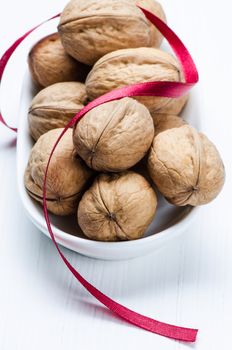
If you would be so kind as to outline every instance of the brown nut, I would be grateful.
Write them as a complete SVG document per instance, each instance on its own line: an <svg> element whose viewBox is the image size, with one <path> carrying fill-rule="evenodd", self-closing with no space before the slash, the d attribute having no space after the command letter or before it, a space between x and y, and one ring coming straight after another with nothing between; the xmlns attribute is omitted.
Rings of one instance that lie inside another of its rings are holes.
<svg viewBox="0 0 232 350"><path fill-rule="evenodd" d="M107 53L118 49L134 47L147 46L151 46L151 35L150 24L140 9L130 0L71 0L62 12L59 27L61 38L66 51L77 60L89 65L93 64L101 57Z"/></svg>
<svg viewBox="0 0 232 350"><path fill-rule="evenodd" d="M36 140L43 134L50 130L58 128L65 127L68 123L84 106L87 101L86 89L84 84L76 82L62 82L50 86L40 91L34 98L29 109L28 117L30 133L34 140Z"/></svg>
<svg viewBox="0 0 232 350"><path fill-rule="evenodd" d="M117 101L112 101L101 105L88 112L79 122L74 129L73 138L74 144L78 154L83 158L89 167L99 171L107 171L116 172L125 170L131 167L141 160L150 148L154 135L154 128L152 119L150 114L146 107L131 98L124 98Z"/></svg>
<svg viewBox="0 0 232 350"><path fill-rule="evenodd" d="M92 100L110 91L124 86L142 82L157 81L172 81L179 82L184 80L178 61L171 55L158 49L141 47L139 48L119 50L108 54L103 57L94 65L87 78L86 83L87 94L89 99ZM186 96L179 98L169 98L161 97L148 96L144 97L138 97L137 100L144 104L152 112L174 114L179 114L187 100Z"/></svg>
<svg viewBox="0 0 232 350"><path fill-rule="evenodd" d="M192 126L186 125L178 128L170 129L160 133L155 137L151 148L148 160L148 169L151 177L161 193L173 204L180 206L189 205L195 206L209 203L217 196L223 187L225 175L223 163L217 150L211 141L204 135L197 132Z"/></svg>
<svg viewBox="0 0 232 350"><path fill-rule="evenodd" d="M58 145L51 160L47 177L47 206L49 211L54 214L63 216L73 214L76 210L83 191L92 173L86 166L82 160L77 156L73 147L72 138L72 130L70 129L65 134ZM63 129L61 128L52 130L41 136L32 149L27 167L25 172L24 181L28 194L37 201L42 204L43 200L43 186L45 173L48 160L54 145L56 141Z"/></svg>
<svg viewBox="0 0 232 350"><path fill-rule="evenodd" d="M182 118L178 116L174 115L166 114L162 114L154 113L150 115L152 116L155 128L155 136L156 136L161 132L171 129L180 127L187 124L187 122Z"/></svg>
<svg viewBox="0 0 232 350"><path fill-rule="evenodd" d="M66 53L63 47L58 32L48 36L39 41L31 50L29 54L28 61L29 67L31 74L32 78L37 85L42 87L46 87L50 85L54 84L58 82L69 81L84 81L89 71L89 67L75 60Z"/></svg>
<svg viewBox="0 0 232 350"><path fill-rule="evenodd" d="M80 202L78 209L78 222L85 235L91 239L103 241L131 240L141 238L152 221L156 212L157 202L156 194L147 181L140 175L133 172L126 172L117 174L105 174L99 175L89 190L85 193Z"/></svg>
<svg viewBox="0 0 232 350"><path fill-rule="evenodd" d="M166 105L160 108L162 109L158 110L157 111L158 113L170 114L174 115L178 115L180 114L187 103L189 99L189 94L176 98L170 98ZM183 81L182 78L181 81ZM154 111L155 112L156 112L156 110Z"/></svg>
<svg viewBox="0 0 232 350"><path fill-rule="evenodd" d="M166 22L166 16L162 7L160 3L155 0L133 0L136 4L136 5L140 6L145 9L156 15L158 17L163 21ZM154 25L150 22L149 21L151 33L151 46L154 47L160 47L163 37L162 35Z"/></svg>

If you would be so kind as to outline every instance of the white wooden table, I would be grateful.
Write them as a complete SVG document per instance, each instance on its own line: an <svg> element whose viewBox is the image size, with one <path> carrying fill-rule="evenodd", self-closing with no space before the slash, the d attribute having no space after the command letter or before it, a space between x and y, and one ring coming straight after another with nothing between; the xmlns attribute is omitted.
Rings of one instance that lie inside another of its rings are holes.
<svg viewBox="0 0 232 350"><path fill-rule="evenodd" d="M186 326L199 327L200 331L197 343L193 345L182 344L144 331L129 325L114 316L94 300L73 278L59 258L53 244L31 224L25 215L17 194L14 137L12 133L0 126L0 350L83 349L125 349L129 350L150 349L168 350L192 348L202 350L227 350L231 348L232 298L232 209L231 201L232 187L232 135L232 116L231 107L232 95L231 2L227 0L217 2L209 1L163 0L170 24L182 38L195 58L201 76L202 100L201 110L205 117L202 128L217 145L223 157L227 172L227 181L223 191L216 201L202 209L196 223L178 240L152 255L129 261L117 262L98 261L83 257L64 249L68 257L86 278L111 297L131 308L152 317L168 322ZM17 1L9 0L0 4L0 52L2 53L17 37L39 21L59 12L65 4L65 0ZM16 123L19 91L23 72L16 72L17 64L13 63L10 68L15 69L15 80L8 83L12 86L2 95L1 103L8 118Z"/></svg>

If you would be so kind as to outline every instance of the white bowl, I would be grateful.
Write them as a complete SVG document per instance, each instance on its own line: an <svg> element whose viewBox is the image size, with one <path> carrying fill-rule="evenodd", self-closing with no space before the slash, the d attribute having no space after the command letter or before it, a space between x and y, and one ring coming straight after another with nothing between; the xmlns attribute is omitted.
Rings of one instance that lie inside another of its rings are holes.
<svg viewBox="0 0 232 350"><path fill-rule="evenodd" d="M196 216L198 210L189 206L185 207L176 207L168 204L166 200L160 196L159 200L157 213L154 220L147 230L144 237L138 240L122 242L100 242L92 241L84 237L77 225L75 217L57 217L51 215L52 228L58 243L72 250L84 255L95 258L104 259L115 260L132 258L146 254L156 250L173 239L177 237L182 233L187 234L186 230ZM22 89L20 112L20 118L18 131L17 150L17 166L19 194L26 212L31 221L44 233L49 237L49 235L41 206L31 199L25 190L23 178L29 155L33 143L28 131L27 112L32 98L34 94L33 88L28 70L27 69ZM189 104L185 110L184 114L190 116L194 115L194 124L199 127L198 119L195 117L199 115L196 110L197 102L197 95L195 92L191 97Z"/></svg>

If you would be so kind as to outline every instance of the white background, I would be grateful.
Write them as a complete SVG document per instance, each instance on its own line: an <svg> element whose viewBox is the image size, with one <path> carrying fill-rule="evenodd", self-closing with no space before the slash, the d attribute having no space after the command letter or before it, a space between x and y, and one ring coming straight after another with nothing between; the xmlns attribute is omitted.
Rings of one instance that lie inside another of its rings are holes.
<svg viewBox="0 0 232 350"><path fill-rule="evenodd" d="M60 260L54 247L50 240L33 227L25 215L17 194L14 137L13 133L0 126L0 350L83 349L147 349L172 350L177 349L228 350L231 346L232 302L232 212L231 197L232 191L231 142L232 116L231 105L232 97L231 2L227 0L216 1L208 0L187 1L183 0L162 0L171 27L179 34L190 50L197 64L200 75L200 87L202 92L200 110L204 116L203 130L217 145L223 157L227 172L227 181L223 191L217 200L202 209L196 223L178 240L152 255L134 260L119 262L110 262L98 261L83 257L64 249L67 256L86 278L107 294L123 304L149 316L168 322L185 326L200 327L199 336L196 345L188 345L170 340L144 331L129 325L115 317L92 298L74 279ZM8 0L0 4L0 49L1 53L21 34L38 22L59 12L65 4L64 0L16 1ZM2 95L1 106L7 118L16 124L20 89L23 70L20 65L13 64L8 68L13 70L14 78Z"/></svg>

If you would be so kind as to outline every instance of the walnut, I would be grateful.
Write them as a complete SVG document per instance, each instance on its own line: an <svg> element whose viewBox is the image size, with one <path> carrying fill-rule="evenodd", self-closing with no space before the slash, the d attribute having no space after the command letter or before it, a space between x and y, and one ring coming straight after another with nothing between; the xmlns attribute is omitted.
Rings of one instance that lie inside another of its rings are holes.
<svg viewBox="0 0 232 350"><path fill-rule="evenodd" d="M145 9L146 9L157 16L158 17L163 21L166 22L166 16L162 7L160 3L154 0L133 0L136 4L136 5L140 6ZM151 33L151 46L154 47L160 47L163 37L162 35L154 25L150 22L149 21Z"/></svg>
<svg viewBox="0 0 232 350"><path fill-rule="evenodd" d="M32 78L37 85L42 87L46 87L55 83L65 81L84 81L89 70L89 67L75 60L65 52L61 42L60 37L58 33L53 34L48 36L39 41L31 50L28 59L29 67L31 74Z"/></svg>
<svg viewBox="0 0 232 350"><path fill-rule="evenodd" d="M83 191L92 173L86 166L84 163L76 154L73 147L72 136L72 130L70 129L65 134L58 145L51 160L48 172L47 181L47 206L49 211L54 214L63 216L73 214L76 210ZM45 171L49 157L55 143L63 129L61 128L52 130L41 136L32 149L27 167L25 172L24 181L28 194L41 204L43 200L43 188Z"/></svg>
<svg viewBox="0 0 232 350"><path fill-rule="evenodd" d="M120 50L110 53L101 58L93 67L86 79L86 86L88 98L92 100L110 91L124 86L142 82L157 81L174 81L179 82L184 80L178 61L171 55L158 49L141 47L142 48L136 48ZM179 98L169 98L161 97L147 96L145 97L138 97L137 100L146 105L147 108L152 112L174 114L179 114L187 100L187 96Z"/></svg>
<svg viewBox="0 0 232 350"><path fill-rule="evenodd" d="M67 52L77 60L89 65L93 64L101 57L107 53L118 49L145 46L150 46L152 42L151 32L149 23L142 11L136 6L132 0L71 0L63 11L61 15L60 23L58 28L61 35L62 42Z"/></svg>
<svg viewBox="0 0 232 350"><path fill-rule="evenodd" d="M187 103L189 99L189 94L176 98L165 99L169 102L165 105L166 106L160 108L160 110L154 110L154 113L161 113L165 114L178 115L180 114ZM183 79L180 80L183 81Z"/></svg>
<svg viewBox="0 0 232 350"><path fill-rule="evenodd" d="M150 114L146 107L131 98L124 98L117 101L112 101L101 105L95 108L86 114L74 128L73 141L78 154L83 158L89 167L99 171L105 171L116 172L125 170L131 167L140 161L150 148L154 134L154 128L152 119Z"/></svg>
<svg viewBox="0 0 232 350"><path fill-rule="evenodd" d="M104 241L131 240L141 238L144 234L147 228L152 221L156 212L157 202L156 194L144 177L134 172L124 172L117 174L102 174L97 177L94 183L88 191L83 195L78 208L78 222L85 235L91 239Z"/></svg>
<svg viewBox="0 0 232 350"><path fill-rule="evenodd" d="M223 163L216 148L210 140L205 135L197 132L192 126L185 125L178 128L170 129L160 133L155 137L151 148L148 160L148 169L151 177L161 193L173 204L180 206L189 205L195 206L205 204L213 200L219 193L223 187L225 175Z"/></svg>
<svg viewBox="0 0 232 350"><path fill-rule="evenodd" d="M86 89L84 84L76 82L64 82L60 83L57 83L46 88L40 91L34 98L29 109L28 117L30 134L36 140L43 134L50 130L66 126L69 121L82 109L87 101Z"/></svg>
<svg viewBox="0 0 232 350"><path fill-rule="evenodd" d="M187 124L187 122L182 118L178 116L174 115L167 114L163 114L153 113L152 115L151 113L154 122L155 130L155 136L156 136L161 132L165 131L169 129L178 128L182 126Z"/></svg>

